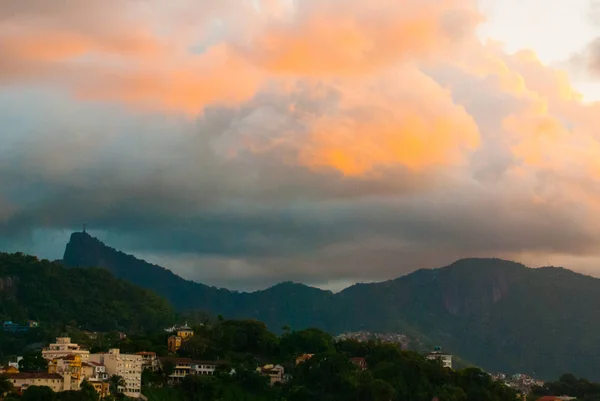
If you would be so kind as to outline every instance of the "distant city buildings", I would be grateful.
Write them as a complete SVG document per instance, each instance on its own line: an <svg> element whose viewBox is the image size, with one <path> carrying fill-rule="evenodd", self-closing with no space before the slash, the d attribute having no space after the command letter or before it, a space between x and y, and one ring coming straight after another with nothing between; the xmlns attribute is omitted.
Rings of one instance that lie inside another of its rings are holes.
<svg viewBox="0 0 600 401"><path fill-rule="evenodd" d="M426 359L431 360L435 360L440 361L443 367L452 369L452 355L448 353L442 352L441 347L437 346L435 346L433 351L426 355Z"/></svg>
<svg viewBox="0 0 600 401"><path fill-rule="evenodd" d="M338 341L349 340L354 340L360 342L364 342L373 341L377 342L390 343L399 345L403 349L407 349L409 345L409 339L406 335L399 333L378 333L366 331L359 331L357 332L349 332L340 334L334 338Z"/></svg>
<svg viewBox="0 0 600 401"><path fill-rule="evenodd" d="M541 387L544 385L544 381L539 380L532 377L528 375L519 373L511 375L507 375L503 373L492 373L491 376L493 380L501 382L513 389L522 394L529 394L533 386L537 386ZM569 401L567 400L560 400L563 401Z"/></svg>

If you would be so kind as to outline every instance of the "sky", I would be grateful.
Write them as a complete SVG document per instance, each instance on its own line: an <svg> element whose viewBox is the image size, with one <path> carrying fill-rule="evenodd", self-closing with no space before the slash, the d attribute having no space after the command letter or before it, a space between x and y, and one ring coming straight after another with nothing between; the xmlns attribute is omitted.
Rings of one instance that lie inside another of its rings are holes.
<svg viewBox="0 0 600 401"><path fill-rule="evenodd" d="M421 268L441 267L464 257L500 257L534 266L559 265L600 277L600 1L588 0L524 0L250 0L2 0L0 12L0 250L25 252L49 259L60 259L71 232L87 224L88 232L116 248L164 266L189 279L233 289L253 290L289 280L337 290L353 283L388 280Z"/></svg>

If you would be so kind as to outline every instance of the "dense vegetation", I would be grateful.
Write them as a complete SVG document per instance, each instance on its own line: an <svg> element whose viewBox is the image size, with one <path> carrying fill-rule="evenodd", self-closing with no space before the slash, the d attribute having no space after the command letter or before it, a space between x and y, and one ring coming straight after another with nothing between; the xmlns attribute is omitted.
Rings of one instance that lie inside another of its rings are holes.
<svg viewBox="0 0 600 401"><path fill-rule="evenodd" d="M10 320L23 323L30 319L38 321L42 327L57 327L66 325L79 326L88 330L108 331L121 329L130 332L140 332L162 328L175 321L175 312L166 301L148 290L117 279L109 272L103 269L67 269L58 264L19 254L8 254L0 253L0 320ZM17 340L21 335L17 336L1 333L0 343ZM44 340L36 337L36 329L22 337L30 336L30 340Z"/></svg>
<svg viewBox="0 0 600 401"><path fill-rule="evenodd" d="M592 306L600 303L600 280L557 268L530 269L520 264L494 259L465 259L445 268L419 271L401 278L381 283L355 285L337 294L293 283L284 283L265 290L252 293L241 293L210 287L184 280L164 268L150 264L112 249L85 233L74 233L65 251L64 260L65 265L81 267L98 266L111 270L116 276L155 291L165 297L179 310L198 308L215 315L221 314L229 318L252 318L266 322L271 329L277 331L286 324L293 328L318 327L332 333L365 329L383 332L401 332L428 344L438 344L486 370L513 373L519 372L543 378L557 377L563 370L600 380L600 342L596 341L596 334L600 329L600 310Z"/></svg>
<svg viewBox="0 0 600 401"><path fill-rule="evenodd" d="M516 400L516 395L512 390L500 383L492 381L489 375L476 368L454 371L442 367L440 363L426 360L419 354L401 350L395 345L376 343L359 343L355 341L334 342L331 336L317 329L308 329L296 331L285 330L279 337L269 332L263 323L250 320L239 321L225 320L215 324L195 328L197 333L179 352L179 356L185 356L197 359L217 359L229 361L230 365L213 376L189 376L179 385L173 388L161 386L164 380L157 376L144 380L145 388L143 392L152 401L217 401L305 401L309 400L330 401L431 401L435 396L444 401L503 401ZM292 377L287 383L270 386L267 379L255 372L256 365L280 363ZM369 369L362 371L350 361L350 357L364 357ZM315 354L312 358L296 366L295 358L305 353Z"/></svg>
<svg viewBox="0 0 600 401"><path fill-rule="evenodd" d="M582 378L577 378L572 374L563 374L558 381L549 382L545 383L543 387L534 387L531 393L528 397L528 401L535 401L541 397L550 395L555 396L565 396L574 397L579 401L600 401L600 384L590 382L589 380Z"/></svg>

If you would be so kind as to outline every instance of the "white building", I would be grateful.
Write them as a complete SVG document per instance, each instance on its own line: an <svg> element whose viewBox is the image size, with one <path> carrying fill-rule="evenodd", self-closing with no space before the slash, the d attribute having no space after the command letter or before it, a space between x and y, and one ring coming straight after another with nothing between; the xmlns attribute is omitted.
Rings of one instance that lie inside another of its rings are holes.
<svg viewBox="0 0 600 401"><path fill-rule="evenodd" d="M124 379L126 386L120 389L127 397L135 398L139 398L141 394L142 355L121 354L119 349L112 349L107 353L90 354L90 361L105 365L106 373L109 377L115 375L120 376Z"/></svg>
<svg viewBox="0 0 600 401"><path fill-rule="evenodd" d="M440 360L443 367L452 369L452 355L447 353L442 352L441 347L437 346L439 347L435 347L433 352L429 353L426 357L426 359L431 360Z"/></svg>
<svg viewBox="0 0 600 401"><path fill-rule="evenodd" d="M213 375L219 365L226 365L226 363L219 361L192 361L191 366L192 374L203 375Z"/></svg>
<svg viewBox="0 0 600 401"><path fill-rule="evenodd" d="M46 359L51 360L69 355L79 355L82 361L89 361L90 354L88 350L81 347L77 344L71 342L71 338L67 337L57 337L56 343L50 344L49 347L42 349L42 356Z"/></svg>

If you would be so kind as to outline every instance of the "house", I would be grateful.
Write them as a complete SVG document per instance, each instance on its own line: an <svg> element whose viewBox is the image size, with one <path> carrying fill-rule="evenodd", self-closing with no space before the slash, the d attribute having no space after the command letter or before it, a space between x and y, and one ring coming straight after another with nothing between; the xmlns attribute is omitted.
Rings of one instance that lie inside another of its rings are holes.
<svg viewBox="0 0 600 401"><path fill-rule="evenodd" d="M133 398L139 398L141 394L142 357L141 355L121 354L119 349L110 349L108 353L99 353L90 355L90 362L94 362L105 366L106 375L111 376L116 375L122 377L126 383L125 387L119 389L125 396Z"/></svg>
<svg viewBox="0 0 600 401"><path fill-rule="evenodd" d="M447 353L442 352L441 348L442 347L436 346L433 351L426 355L426 359L429 360L435 360L440 361L443 367L452 369L452 355Z"/></svg>
<svg viewBox="0 0 600 401"><path fill-rule="evenodd" d="M193 362L191 358L176 358L168 357L166 358L159 358L159 365L160 369L164 371L167 365L170 364L172 365L172 371L169 375L168 381L171 383L176 383L181 381L185 377L191 374L192 370L192 364Z"/></svg>
<svg viewBox="0 0 600 401"><path fill-rule="evenodd" d="M51 360L48 364L48 373L61 375L64 379L63 390L79 390L79 388L83 379L82 368L82 360L80 355L72 354L71 355L63 356Z"/></svg>
<svg viewBox="0 0 600 401"><path fill-rule="evenodd" d="M226 366L228 362L222 361L206 361L198 360L200 361L193 360L191 366L192 374L203 375L213 375L219 366Z"/></svg>
<svg viewBox="0 0 600 401"><path fill-rule="evenodd" d="M276 383L284 383L284 368L280 365L276 365L268 364L263 366L256 369L261 375L269 377L270 385L274 385Z"/></svg>
<svg viewBox="0 0 600 401"><path fill-rule="evenodd" d="M97 362L90 361L88 362L82 362L82 375L83 379L93 386L100 396L100 398L104 398L110 394L110 386L107 381L108 377L105 366Z"/></svg>
<svg viewBox="0 0 600 401"><path fill-rule="evenodd" d="M189 358L177 358L168 357L164 358L159 358L159 364L161 369L164 369L164 366L169 363L173 365L173 370L169 376L169 382L174 383L180 382L185 377L189 375L213 375L218 368L219 367L228 365L227 361L211 361L193 360Z"/></svg>
<svg viewBox="0 0 600 401"><path fill-rule="evenodd" d="M108 375L106 372L106 367L98 362L89 361L91 362L82 362L82 375L85 380L90 380L95 379L100 380L104 380L108 379Z"/></svg>
<svg viewBox="0 0 600 401"><path fill-rule="evenodd" d="M66 380L60 374L54 373L36 372L34 373L9 373L5 374L6 379L12 384L17 393L21 394L31 386L46 386L50 388L55 392L61 392L65 390L64 381Z"/></svg>
<svg viewBox="0 0 600 401"><path fill-rule="evenodd" d="M158 360L155 352L139 352L135 355L140 355L142 358L142 368L154 371L158 370Z"/></svg>
<svg viewBox="0 0 600 401"><path fill-rule="evenodd" d="M56 343L51 344L47 347L42 350L42 356L46 359L51 360L69 355L79 355L82 361L89 361L90 354L88 350L82 347L77 344L71 342L71 338L67 337L56 337Z"/></svg>
<svg viewBox="0 0 600 401"><path fill-rule="evenodd" d="M315 355L313 354L306 354L306 353L296 358L295 362L296 366L310 359Z"/></svg>
<svg viewBox="0 0 600 401"><path fill-rule="evenodd" d="M350 362L356 366L361 370L363 370L363 371L367 369L367 363L364 357L355 357L350 359Z"/></svg>

